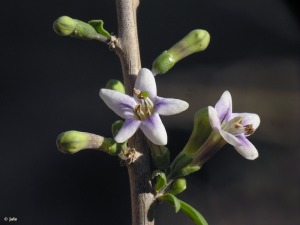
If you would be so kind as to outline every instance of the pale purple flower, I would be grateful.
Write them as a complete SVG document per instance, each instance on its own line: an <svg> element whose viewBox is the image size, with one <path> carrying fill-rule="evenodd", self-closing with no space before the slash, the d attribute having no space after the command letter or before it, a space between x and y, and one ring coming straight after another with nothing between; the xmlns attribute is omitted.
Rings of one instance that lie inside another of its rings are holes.
<svg viewBox="0 0 300 225"><path fill-rule="evenodd" d="M125 121L122 127L114 138L116 142L120 143L124 142L134 135L135 132L140 128L148 139L153 143L157 145L167 145L167 133L159 115L171 115L179 113L187 109L189 105L187 102L181 100L169 98L164 98L157 96L157 90L154 76L150 70L144 68L140 70L135 83L133 97L114 90L106 89L100 89L100 96L110 109L125 120Z"/></svg>
<svg viewBox="0 0 300 225"><path fill-rule="evenodd" d="M249 113L232 113L232 99L229 91L225 91L218 102L216 103L215 108L209 106L208 109L209 120L212 127L215 132L219 133L224 140L228 143L234 146L234 147L241 155L247 159L253 160L258 157L258 152L254 145L246 138L255 132L258 127L260 123L260 119L257 114Z"/></svg>

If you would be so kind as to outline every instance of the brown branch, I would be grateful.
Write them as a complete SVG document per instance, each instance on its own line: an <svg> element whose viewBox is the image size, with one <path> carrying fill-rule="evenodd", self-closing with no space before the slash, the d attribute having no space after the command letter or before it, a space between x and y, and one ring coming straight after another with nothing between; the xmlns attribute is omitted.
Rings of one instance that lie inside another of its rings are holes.
<svg viewBox="0 0 300 225"><path fill-rule="evenodd" d="M154 225L154 214L152 209L153 207L154 197L151 185L150 157L149 148L142 132L138 131L128 142L130 148L135 149L140 157L135 161L127 165L128 169L130 183L131 195L132 219L132 225ZM118 19L118 37L115 50L121 62L124 82L126 91L126 93L131 95L133 91L134 82L138 73L141 68L140 56L138 38L136 14L137 8L139 4L139 0L116 0L116 4Z"/></svg>

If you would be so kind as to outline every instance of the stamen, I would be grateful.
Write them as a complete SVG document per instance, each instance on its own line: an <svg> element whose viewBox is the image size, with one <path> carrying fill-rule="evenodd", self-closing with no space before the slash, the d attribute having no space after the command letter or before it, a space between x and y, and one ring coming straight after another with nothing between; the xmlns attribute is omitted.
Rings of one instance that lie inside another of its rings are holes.
<svg viewBox="0 0 300 225"><path fill-rule="evenodd" d="M228 132L234 135L238 135L239 134L244 133L244 127L241 125L242 121L242 117L236 117L227 122L222 125L223 129Z"/></svg>
<svg viewBox="0 0 300 225"><path fill-rule="evenodd" d="M248 124L250 125L246 125L244 128L244 134L246 135L250 135L254 133L255 131L255 129L254 129L252 124Z"/></svg>

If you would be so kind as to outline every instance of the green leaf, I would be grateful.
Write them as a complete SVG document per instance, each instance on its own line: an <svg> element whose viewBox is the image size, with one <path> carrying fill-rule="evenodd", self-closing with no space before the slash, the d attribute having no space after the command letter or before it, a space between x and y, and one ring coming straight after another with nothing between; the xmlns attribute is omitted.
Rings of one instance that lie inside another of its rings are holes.
<svg viewBox="0 0 300 225"><path fill-rule="evenodd" d="M188 204L181 200L177 199L180 203L182 212L183 212L198 225L208 225L207 221L205 219L198 211Z"/></svg>
<svg viewBox="0 0 300 225"><path fill-rule="evenodd" d="M111 37L110 33L103 28L104 22L101 20L90 20L92 21L88 21L88 25L89 23L97 32L98 33L110 39Z"/></svg>
<svg viewBox="0 0 300 225"><path fill-rule="evenodd" d="M171 194L167 193L159 197L160 200L167 202L173 206L175 207L175 211L176 213L180 210L181 206L181 202L178 198Z"/></svg>
<svg viewBox="0 0 300 225"><path fill-rule="evenodd" d="M157 177L157 181L156 182L155 187L154 187L157 192L161 190L162 188L166 186L167 182L167 179L165 173L159 170L157 170L153 172L152 179L156 177Z"/></svg>

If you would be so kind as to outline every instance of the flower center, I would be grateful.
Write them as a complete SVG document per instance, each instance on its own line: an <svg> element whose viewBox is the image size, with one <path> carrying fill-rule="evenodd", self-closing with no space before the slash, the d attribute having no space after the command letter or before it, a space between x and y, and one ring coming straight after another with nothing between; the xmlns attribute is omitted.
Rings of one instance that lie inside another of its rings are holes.
<svg viewBox="0 0 300 225"><path fill-rule="evenodd" d="M250 135L254 133L255 129L254 129L252 124L250 124L243 126L242 123L243 120L242 117L238 116L223 124L222 125L223 130L224 130L234 135L242 134L242 133L246 135Z"/></svg>
<svg viewBox="0 0 300 225"><path fill-rule="evenodd" d="M134 93L139 100L140 100L140 104L137 104L134 110L135 112L136 119L141 120L147 119L148 117L152 115L154 111L154 107L153 103L149 97L148 98L149 94L147 91L141 91L137 89L134 88Z"/></svg>

